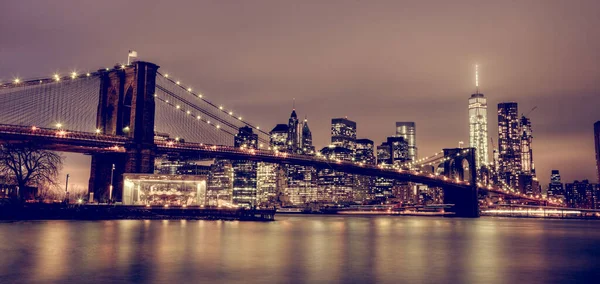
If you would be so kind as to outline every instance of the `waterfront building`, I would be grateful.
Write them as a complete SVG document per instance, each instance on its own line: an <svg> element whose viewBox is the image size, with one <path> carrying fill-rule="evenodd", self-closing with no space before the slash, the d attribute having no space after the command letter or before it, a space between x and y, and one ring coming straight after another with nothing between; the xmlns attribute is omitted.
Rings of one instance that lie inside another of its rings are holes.
<svg viewBox="0 0 600 284"><path fill-rule="evenodd" d="M578 181L576 180L572 183L568 183L565 185L566 201L567 206L574 208L591 209L596 209L599 207L597 190L598 188L597 184L589 183L589 180Z"/></svg>
<svg viewBox="0 0 600 284"><path fill-rule="evenodd" d="M396 122L396 137L403 137L408 144L408 158L411 162L417 160L417 155L416 132L416 126L415 122Z"/></svg>
<svg viewBox="0 0 600 284"><path fill-rule="evenodd" d="M375 184L376 179L375 177L360 175L356 175L354 188L355 194L355 201L360 202L368 202L374 198L373 191ZM356 141L355 162L361 163L365 165L376 165L376 158L374 154L374 142L369 139L357 139Z"/></svg>
<svg viewBox="0 0 600 284"><path fill-rule="evenodd" d="M215 206L223 204L230 204L232 195L233 183L233 168L230 160L220 159L216 159L210 167L207 189L207 201L208 205Z"/></svg>
<svg viewBox="0 0 600 284"><path fill-rule="evenodd" d="M280 167L278 164L262 162L258 162L257 165L256 183L257 193L257 204L261 206L271 206L277 204L278 184L278 178Z"/></svg>
<svg viewBox="0 0 600 284"><path fill-rule="evenodd" d="M318 177L319 200L327 202L333 202L337 203L348 202L353 202L353 192L354 176L352 175L337 171L330 168L326 168L319 170ZM347 148L339 146L331 145L323 148L320 153L332 162L338 161L352 161L353 155L353 151Z"/></svg>
<svg viewBox="0 0 600 284"><path fill-rule="evenodd" d="M232 200L234 204L245 207L253 207L257 205L257 162L246 160L237 159L232 160L233 176L234 176L233 181ZM234 139L234 147L238 148L239 147L249 149L256 149L258 144L258 135L253 132L252 128L246 126L241 128Z"/></svg>
<svg viewBox="0 0 600 284"><path fill-rule="evenodd" d="M499 146L498 161L498 172L500 179L510 186L514 188L518 187L518 176L521 172L521 146L520 123L518 115L518 105L514 102L498 103L498 142Z"/></svg>

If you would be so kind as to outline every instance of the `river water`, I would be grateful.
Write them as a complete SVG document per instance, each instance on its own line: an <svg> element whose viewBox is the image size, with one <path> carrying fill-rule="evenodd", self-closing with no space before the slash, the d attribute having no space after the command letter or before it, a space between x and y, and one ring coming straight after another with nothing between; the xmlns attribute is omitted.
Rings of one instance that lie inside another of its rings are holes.
<svg viewBox="0 0 600 284"><path fill-rule="evenodd" d="M600 283L600 221L490 218L468 219L427 217L278 215L275 222L147 220L89 221L29 221L0 223L0 283L284 283L552 283L579 282Z"/></svg>

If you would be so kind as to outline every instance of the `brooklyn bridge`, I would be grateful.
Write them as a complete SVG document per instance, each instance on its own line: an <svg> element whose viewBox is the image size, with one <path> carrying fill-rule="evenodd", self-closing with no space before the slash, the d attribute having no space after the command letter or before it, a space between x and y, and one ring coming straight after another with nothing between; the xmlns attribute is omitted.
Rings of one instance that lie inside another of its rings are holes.
<svg viewBox="0 0 600 284"><path fill-rule="evenodd" d="M518 199L540 205L557 205L554 201L538 196L526 195L506 186L494 184L478 172L475 166L475 148L448 148L401 167L386 167L338 159L324 155L304 155L281 152L268 146L270 141L270 134L251 122L248 118L242 117L207 99L202 93L184 85L159 71L159 66L151 62L136 61L129 65L120 65L87 73L55 74L47 78L19 79L0 85L0 141L4 143L32 142L44 149L66 152L83 153L91 156L89 190L99 200L107 200L112 178L115 185L112 195L118 202L123 196L123 174L152 174L155 170L155 160L161 156L174 155L204 158L232 159L314 167L318 169L329 168L340 172L412 182L442 188L444 203L452 205L448 210L461 217L479 217L478 195L485 194L499 195L511 199ZM233 146L234 138L241 127L247 127L257 134L259 143L255 149Z"/></svg>

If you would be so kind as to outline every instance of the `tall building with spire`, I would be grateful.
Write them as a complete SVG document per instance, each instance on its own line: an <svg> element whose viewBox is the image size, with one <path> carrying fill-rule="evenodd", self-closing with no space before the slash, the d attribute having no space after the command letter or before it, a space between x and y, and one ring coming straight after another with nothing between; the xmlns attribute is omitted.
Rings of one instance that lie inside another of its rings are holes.
<svg viewBox="0 0 600 284"><path fill-rule="evenodd" d="M521 119L520 125L521 129L521 172L524 174L530 174L535 176L535 168L533 160L532 140L533 140L531 124L531 120L523 115Z"/></svg>
<svg viewBox="0 0 600 284"><path fill-rule="evenodd" d="M307 119L306 116L304 120L302 123L301 139L301 143L302 153L305 154L311 155L315 154L315 148L312 143L312 134L309 128Z"/></svg>
<svg viewBox="0 0 600 284"><path fill-rule="evenodd" d="M487 130L488 126L487 121L487 100L483 94L479 92L479 86L478 67L476 64L475 69L475 80L476 90L475 94L472 94L468 101L469 127L469 145L476 149L476 168L478 169L489 164L488 147L488 137Z"/></svg>
<svg viewBox="0 0 600 284"><path fill-rule="evenodd" d="M294 108L292 112L288 121L288 152L298 154L296 153L300 153L301 147L301 142L300 135L301 137L300 124L297 115Z"/></svg>

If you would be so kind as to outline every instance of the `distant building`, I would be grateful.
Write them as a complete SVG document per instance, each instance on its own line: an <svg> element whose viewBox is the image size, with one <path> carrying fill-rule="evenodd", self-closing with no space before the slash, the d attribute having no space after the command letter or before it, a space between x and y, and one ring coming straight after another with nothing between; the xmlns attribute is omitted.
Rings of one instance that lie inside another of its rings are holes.
<svg viewBox="0 0 600 284"><path fill-rule="evenodd" d="M567 183L565 187L566 196L566 200L567 206L574 208L591 209L598 209L598 196L596 192L598 188L597 184L591 184L588 180L584 180L580 182L576 180L572 183Z"/></svg>
<svg viewBox="0 0 600 284"><path fill-rule="evenodd" d="M488 143L488 134L487 130L488 126L487 119L487 100L484 95L478 92L472 94L468 101L469 127L469 145L476 149L476 168L479 169L483 166L487 166L489 164Z"/></svg>
<svg viewBox="0 0 600 284"><path fill-rule="evenodd" d="M415 161L417 158L416 130L416 126L415 122L396 122L396 137L403 137L408 144L408 159L411 161Z"/></svg>
<svg viewBox="0 0 600 284"><path fill-rule="evenodd" d="M594 125L595 146L596 154L596 158L597 176L597 180L600 185L600 121L597 121Z"/></svg>
<svg viewBox="0 0 600 284"><path fill-rule="evenodd" d="M355 161L357 162L361 162L368 165L374 165L376 162L376 158L373 151L374 147L374 143L372 140L368 139L357 139L356 142Z"/></svg>
<svg viewBox="0 0 600 284"><path fill-rule="evenodd" d="M339 147L343 147L353 152L356 148L356 137L357 129L356 122L350 120L346 118L334 118L331 122L331 140L332 144Z"/></svg>
<svg viewBox="0 0 600 284"><path fill-rule="evenodd" d="M410 147L404 137L387 137L387 144L390 148L390 163L396 166L399 166L409 161L412 161L410 157Z"/></svg>
<svg viewBox="0 0 600 284"><path fill-rule="evenodd" d="M352 175L337 171L330 168L324 168L319 171L318 176L318 191L319 200L338 203L347 202L353 202L353 194L354 176ZM322 155L333 161L352 161L352 159L354 152L347 148L339 146L333 146L325 147L320 151Z"/></svg>
<svg viewBox="0 0 600 284"><path fill-rule="evenodd" d="M550 197L564 197L564 186L561 180L561 176L560 175L559 170L552 170L551 172L550 183L548 187L547 196Z"/></svg>
<svg viewBox="0 0 600 284"><path fill-rule="evenodd" d="M269 206L277 204L278 184L278 176L280 168L279 164L260 162L258 162L257 165L256 183L257 193L257 204L264 206Z"/></svg>
<svg viewBox="0 0 600 284"><path fill-rule="evenodd" d="M532 141L533 140L531 124L531 120L523 115L521 118L520 126L521 140L521 172L524 174L530 174L535 176L535 168L533 160L533 156Z"/></svg>
<svg viewBox="0 0 600 284"><path fill-rule="evenodd" d="M287 151L288 147L287 149L288 140L289 132L288 134L289 129L288 125L284 124L278 124L271 130L270 135L270 145L271 149L282 151Z"/></svg>
<svg viewBox="0 0 600 284"><path fill-rule="evenodd" d="M310 155L314 155L315 153L315 147L313 146L312 139L312 134L309 128L307 119L306 117L302 123L301 141L302 153L305 154Z"/></svg>
<svg viewBox="0 0 600 284"><path fill-rule="evenodd" d="M287 148L289 153L300 154L301 152L301 135L300 124L296 113L294 108L288 121L288 135Z"/></svg>
<svg viewBox="0 0 600 284"><path fill-rule="evenodd" d="M377 147L377 165L392 165L391 150L389 143L387 142L382 142L382 144L378 146Z"/></svg>
<svg viewBox="0 0 600 284"><path fill-rule="evenodd" d="M257 205L257 162L246 160L234 159L236 160L232 160L233 174L233 181L232 200L234 204L246 207L253 207ZM256 149L258 145L258 135L252 132L252 128L246 126L241 128L234 139L234 147L238 148L239 147L250 149Z"/></svg>
<svg viewBox="0 0 600 284"><path fill-rule="evenodd" d="M372 189L375 187L375 177L361 175L357 175L355 179L354 192L355 190L355 201L361 202L365 202L373 199ZM357 139L356 142L355 161L367 165L376 165L376 158L374 152L374 142L369 139Z"/></svg>
<svg viewBox="0 0 600 284"><path fill-rule="evenodd" d="M518 176L521 171L521 146L520 123L518 115L518 106L516 102L498 103L498 142L499 146L498 163L498 169L500 178L510 186L516 188L518 185Z"/></svg>
<svg viewBox="0 0 600 284"><path fill-rule="evenodd" d="M207 199L208 205L219 205L224 202L231 203L234 176L232 164L230 160L218 159L210 166L210 171L207 188Z"/></svg>

